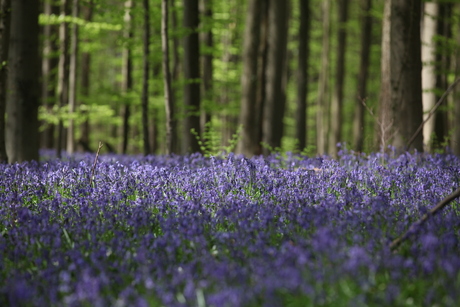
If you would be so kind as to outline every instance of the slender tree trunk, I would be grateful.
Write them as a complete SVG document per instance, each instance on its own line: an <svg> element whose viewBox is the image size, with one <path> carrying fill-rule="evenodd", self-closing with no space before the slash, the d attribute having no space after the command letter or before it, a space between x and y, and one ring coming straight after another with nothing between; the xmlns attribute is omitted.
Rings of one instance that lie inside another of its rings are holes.
<svg viewBox="0 0 460 307"><path fill-rule="evenodd" d="M299 0L300 12L300 24L298 33L299 37L298 40L299 44L298 49L297 85L297 100L296 123L295 137L298 141L298 149L302 150L306 148L307 140L307 133L306 129L307 125L307 105L308 83L308 62L309 54L310 26L311 23L310 18L310 0Z"/></svg>
<svg viewBox="0 0 460 307"><path fill-rule="evenodd" d="M399 150L412 149L423 151L423 138L421 134L415 139L410 148L406 148L406 144L414 134L422 122L421 71L421 54L420 21L421 8L419 0L386 0L385 7L382 41L382 69L379 124L380 128L380 146L384 148L392 138L391 144Z"/></svg>
<svg viewBox="0 0 460 307"><path fill-rule="evenodd" d="M200 32L200 37L201 45L204 46L204 50L201 54L202 77L201 90L203 94L201 118L201 130L204 131L206 123L210 121L214 103L212 80L213 78L213 45L212 22L213 18L212 7L212 0L200 0L200 11L205 29L204 31Z"/></svg>
<svg viewBox="0 0 460 307"><path fill-rule="evenodd" d="M132 60L132 41L133 37L132 20L132 12L134 1L132 0L128 0L124 2L125 12L124 19L125 27L123 35L125 40L125 45L123 49L122 62L123 60L122 69L122 74L123 78L122 83L122 88L123 96L125 97L124 104L122 107L122 145L120 150L123 154L127 153L129 137L129 127L130 129L129 121L131 113L131 102L128 97L130 97L129 93L131 92L133 85L132 71L133 67Z"/></svg>
<svg viewBox="0 0 460 307"><path fill-rule="evenodd" d="M68 25L66 21L62 21L60 25L59 32L59 48L60 54L59 58L58 75L58 81L57 92L59 104L60 108L64 107L68 102L69 80L69 50L68 35L69 37ZM62 118L60 118L58 123L57 148L56 147L58 159L61 157L61 153L64 147L64 127ZM69 15L69 0L61 0L61 5L60 10L61 16L65 16Z"/></svg>
<svg viewBox="0 0 460 307"><path fill-rule="evenodd" d="M454 106L453 113L453 119L454 117L453 126L453 133L451 143L451 147L453 151L456 155L460 155L460 121L458 120L460 117L460 89L458 86L454 89L453 102ZM455 73L456 79L460 77L460 48L457 48L455 56ZM460 46L460 31L458 31L455 38L458 46ZM456 5L457 10L460 10L460 4Z"/></svg>
<svg viewBox="0 0 460 307"><path fill-rule="evenodd" d="M200 121L200 84L199 80L200 76L200 69L199 62L200 58L198 29L199 23L199 11L198 0L183 0L184 16L183 24L185 29L187 30L187 34L184 38L184 76L185 80L184 93L185 116L184 121L183 150L188 153L199 152L200 148L198 141L191 131L194 130L201 136Z"/></svg>
<svg viewBox="0 0 460 307"><path fill-rule="evenodd" d="M149 125L148 114L149 110L148 106L149 102L149 89L148 85L149 81L149 60L150 30L150 19L149 4L149 0L143 0L144 18L144 26L143 49L143 79L141 103L142 107L142 117L143 135L144 151L144 155L147 155L151 153L150 149L149 134Z"/></svg>
<svg viewBox="0 0 460 307"><path fill-rule="evenodd" d="M436 57L437 69L436 88L441 89L443 93L448 87L448 78L450 66L451 53L449 45L445 42L452 38L452 26L451 22L452 18L452 3L439 3L439 15L437 29L438 37L442 37L445 39L439 41L437 45L437 50L439 50ZM447 109L446 111L448 99L445 99L441 105L437 110L435 114L434 126L437 143L437 148L443 149L444 141L448 137L449 125ZM439 100L442 94L436 95L436 100Z"/></svg>
<svg viewBox="0 0 460 307"><path fill-rule="evenodd" d="M90 52L82 52L81 77L81 93L84 104L88 100L90 93L90 74L91 60L91 56ZM83 151L91 152L90 139L89 135L90 133L90 125L87 111L83 111L83 115L85 118L80 128L81 130L81 135L79 140L79 144L83 146ZM91 22L92 21L93 7L93 0L90 0L87 4L83 9L84 20Z"/></svg>
<svg viewBox="0 0 460 307"><path fill-rule="evenodd" d="M286 96L283 86L283 77L286 71L287 27L288 1L283 1L273 0L269 2L268 17L269 24L268 29L268 49L265 91L266 93L263 120L263 142L272 148L281 147L281 141L283 134L283 122ZM264 154L269 154L268 148L263 149Z"/></svg>
<svg viewBox="0 0 460 307"><path fill-rule="evenodd" d="M5 135L5 121L6 99L7 77L8 67L7 65L10 34L11 8L11 0L0 0L0 163L8 163L8 158L6 150Z"/></svg>
<svg viewBox="0 0 460 307"><path fill-rule="evenodd" d="M361 9L362 13L361 28L361 41L360 62L358 80L357 104L355 106L353 132L354 138L354 149L359 152L363 151L365 122L364 121L365 115L363 102L365 102L367 95L367 86L368 72L370 64L370 49L372 41L372 25L373 21L371 16L372 0L361 0Z"/></svg>
<svg viewBox="0 0 460 307"><path fill-rule="evenodd" d="M171 76L169 64L169 42L168 21L169 17L168 8L168 0L162 0L162 20L161 27L162 45L162 49L163 59L162 64L164 83L165 108L166 120L166 154L174 153L174 144L175 126L173 122L175 114L174 113L174 104L173 97L171 89Z"/></svg>
<svg viewBox="0 0 460 307"><path fill-rule="evenodd" d="M422 73L423 104L424 120L426 119L430 111L436 103L436 95L435 91L436 87L436 73L435 69L436 53L436 48L434 39L436 34L436 30L439 7L438 3L434 2L425 2L424 9L422 39L422 60L423 64ZM423 139L426 150L431 151L432 146L431 141L434 131L435 116L433 116L423 125Z"/></svg>
<svg viewBox="0 0 460 307"><path fill-rule="evenodd" d="M329 137L329 149L330 153L333 157L337 157L338 150L337 143L342 142L342 136L341 132L342 128L343 106L343 91L345 76L345 65L346 43L346 25L348 17L348 0L341 0L339 3L339 12L338 36L337 55L335 83L331 104L331 117L330 125L331 129Z"/></svg>
<svg viewBox="0 0 460 307"><path fill-rule="evenodd" d="M73 117L75 112L76 106L77 92L77 68L78 46L78 26L76 23L72 23L71 40L70 60L69 67L69 100L68 105L69 121L67 131L67 150L68 154L73 154L75 150L75 126ZM73 0L72 5L72 17L76 20L79 14L79 0Z"/></svg>
<svg viewBox="0 0 460 307"><path fill-rule="evenodd" d="M322 37L322 44L321 67L319 80L319 84L317 104L317 116L316 120L317 130L317 153L321 155L325 154L327 150L327 126L325 123L328 106L328 89L329 67L330 33L330 0L324 0L322 3L322 14L323 18L322 29L323 32Z"/></svg>
<svg viewBox="0 0 460 307"><path fill-rule="evenodd" d="M42 105L46 107L50 111L56 103L56 97L57 75L59 60L58 52L59 50L58 38L59 32L59 27L56 25L45 24L43 27L43 47L42 70ZM46 126L44 130L41 134L41 146L50 149L55 147L55 124L51 123L41 123ZM44 15L59 15L60 7L50 1L44 1Z"/></svg>
<svg viewBox="0 0 460 307"><path fill-rule="evenodd" d="M257 153L258 141L258 131L259 127L257 115L258 111L256 108L257 82L257 60L260 36L261 12L259 8L263 5L263 0L250 0L248 10L246 17L246 23L243 46L243 72L241 80L242 93L239 120L239 124L242 125L242 134L237 145L236 152L247 156L251 156Z"/></svg>
<svg viewBox="0 0 460 307"><path fill-rule="evenodd" d="M6 129L6 145L8 157L10 163L34 160L39 160L39 134L38 109L40 97L39 82L39 74L40 60L38 52L39 48L39 27L38 23L39 9L39 2L34 0L27 1L11 1L11 16L10 39L8 63L8 74L7 99L6 112L7 116Z"/></svg>

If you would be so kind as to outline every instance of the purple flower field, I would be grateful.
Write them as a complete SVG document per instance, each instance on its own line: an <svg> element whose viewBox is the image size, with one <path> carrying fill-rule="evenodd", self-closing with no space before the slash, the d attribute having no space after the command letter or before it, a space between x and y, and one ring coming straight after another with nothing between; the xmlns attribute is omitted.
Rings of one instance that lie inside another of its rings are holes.
<svg viewBox="0 0 460 307"><path fill-rule="evenodd" d="M68 159L0 166L0 306L339 306L457 306L460 299L460 247L459 243L460 203L456 200L422 226L395 252L390 251L388 244L437 203L460 186L460 158L452 155L401 154L390 157L377 154L361 156L345 152L338 161L327 158L310 158L293 155L247 158L230 154L227 158L205 158L200 155L165 157L135 157L108 155L99 156L94 181L90 184L94 155L78 156Z"/></svg>

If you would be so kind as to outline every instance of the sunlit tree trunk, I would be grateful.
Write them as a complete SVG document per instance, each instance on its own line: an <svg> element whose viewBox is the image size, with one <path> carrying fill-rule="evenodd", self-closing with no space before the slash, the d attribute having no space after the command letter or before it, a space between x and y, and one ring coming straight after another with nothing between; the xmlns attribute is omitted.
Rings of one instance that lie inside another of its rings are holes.
<svg viewBox="0 0 460 307"><path fill-rule="evenodd" d="M318 88L317 109L316 115L317 137L317 153L321 155L326 153L327 149L327 124L326 116L328 108L328 89L329 67L330 34L330 0L324 0L322 3L322 42L321 65Z"/></svg>
<svg viewBox="0 0 460 307"><path fill-rule="evenodd" d="M39 27L38 23L39 9L39 2L34 0L27 1L11 1L11 16L10 39L8 62L7 102L6 109L7 118L6 127L6 146L8 157L10 163L26 161L39 159L39 138L38 109L40 97L39 84L39 73L40 61L38 52L39 50Z"/></svg>
<svg viewBox="0 0 460 307"><path fill-rule="evenodd" d="M336 70L334 90L331 102L330 128L329 143L329 152L333 157L337 157L338 150L337 143L342 142L342 132L343 119L342 121L343 113L343 91L345 76L345 70L346 38L346 33L347 35L346 25L348 17L348 0L339 0L338 17L338 31L337 35L338 39L336 65Z"/></svg>
<svg viewBox="0 0 460 307"><path fill-rule="evenodd" d="M286 94L283 85L283 78L286 72L287 27L288 1L283 1L273 0L269 2L268 15L268 43L265 93L265 103L263 117L262 121L263 125L263 142L272 148L281 147L281 141L284 129L283 121L285 106ZM268 148L264 148L262 153L269 154Z"/></svg>
<svg viewBox="0 0 460 307"><path fill-rule="evenodd" d="M200 66L199 37L198 33L199 19L199 11L198 0L184 0L183 3L183 23L184 27L187 31L187 35L183 38L184 48L184 62L183 60L185 82L184 89L184 103L185 111L183 141L182 149L188 153L199 152L200 148L198 141L191 130L195 130L201 136L200 121L200 80Z"/></svg>
<svg viewBox="0 0 460 307"><path fill-rule="evenodd" d="M45 24L43 27L43 46L42 69L42 105L48 109L46 110L51 110L56 103L57 70L59 62L59 58L58 54L59 48L58 39L59 27L56 25ZM55 124L49 123L42 123L45 127L41 135L41 147L50 149L55 147ZM44 1L44 15L59 15L60 6L50 1Z"/></svg>
<svg viewBox="0 0 460 307"><path fill-rule="evenodd" d="M143 0L144 18L143 46L143 67L142 90L142 95L141 99L142 113L143 149L144 155L150 154L149 123L148 117L149 107L148 108L149 100L149 61L150 47L149 49L150 41L150 21L149 0Z"/></svg>
<svg viewBox="0 0 460 307"><path fill-rule="evenodd" d="M251 156L257 153L258 141L258 131L259 127L257 114L259 110L256 109L257 81L257 59L260 40L260 34L261 12L259 8L263 5L263 0L250 0L246 17L246 24L243 45L243 71L241 81L242 92L240 113L239 118L239 124L242 125L242 134L237 145L236 152L247 156Z"/></svg>
<svg viewBox="0 0 460 307"><path fill-rule="evenodd" d="M365 115L363 102L365 102L367 95L367 86L368 72L370 64L370 51L372 35L372 26L373 20L371 14L372 0L361 0L361 40L360 62L358 78L357 102L355 106L354 120L353 124L354 146L355 150L359 152L363 151L364 135L365 122L364 121Z"/></svg>
<svg viewBox="0 0 460 307"><path fill-rule="evenodd" d="M133 37L132 18L133 0L127 0L124 4L125 13L124 18L124 23L125 25L123 34L124 40L124 45L122 57L122 90L124 98L124 103L121 110L122 120L121 133L122 137L121 150L120 150L123 154L127 153L129 138L129 132L130 126L129 121L131 113L131 102L129 98L133 86L132 69L133 68L132 61L132 41Z"/></svg>
<svg viewBox="0 0 460 307"><path fill-rule="evenodd" d="M6 99L7 77L8 68L7 63L8 59L9 39L10 34L11 0L0 0L0 163L4 163L8 162L5 140L5 121Z"/></svg>
<svg viewBox="0 0 460 307"><path fill-rule="evenodd" d="M68 103L69 77L69 36L68 25L66 21L62 21L59 28L59 48L60 56L59 54L58 77L57 94L60 108L64 107ZM62 118L59 118L56 148L58 158L62 157L61 156L61 152L64 147L64 129L63 122ZM69 0L61 0L60 10L60 14L64 17L69 15Z"/></svg>
<svg viewBox="0 0 460 307"><path fill-rule="evenodd" d="M71 42L69 70L69 98L68 105L69 121L67 131L67 151L69 154L73 154L75 150L75 125L73 117L75 112L76 106L77 92L77 68L78 46L78 25L74 22L72 25L71 38ZM79 14L79 0L73 0L72 5L72 17L76 20Z"/></svg>
<svg viewBox="0 0 460 307"><path fill-rule="evenodd" d="M296 122L295 138L298 140L298 149L302 150L306 147L307 141L307 133L306 129L307 125L307 105L308 83L307 75L308 75L309 42L310 38L310 1L306 0L299 0L300 12L300 22L298 34L299 35L298 42L298 55L297 78L297 99Z"/></svg>
<svg viewBox="0 0 460 307"><path fill-rule="evenodd" d="M423 93L422 98L423 102L424 120L427 118L429 112L434 106L436 102L436 96L435 92L436 86L436 73L435 69L436 53L436 45L434 40L436 33L438 13L439 4L435 2L424 2L424 10L422 36L422 60L423 64L422 73L422 85ZM423 139L426 150L431 151L432 146L431 141L434 131L435 116L433 116L424 124L423 131Z"/></svg>

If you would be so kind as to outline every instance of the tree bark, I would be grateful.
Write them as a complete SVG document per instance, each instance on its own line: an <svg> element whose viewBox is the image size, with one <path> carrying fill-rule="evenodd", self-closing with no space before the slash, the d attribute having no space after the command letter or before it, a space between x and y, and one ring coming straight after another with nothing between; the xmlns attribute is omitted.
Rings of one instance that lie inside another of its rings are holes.
<svg viewBox="0 0 460 307"><path fill-rule="evenodd" d="M8 158L10 163L34 160L38 161L39 157L39 136L38 111L40 91L39 90L39 72L40 60L38 52L39 44L39 27L38 23L39 9L39 2L34 0L11 1L11 16L10 39L8 63L9 73L8 77L6 115L7 113L6 134L6 143Z"/></svg>
<svg viewBox="0 0 460 307"><path fill-rule="evenodd" d="M73 117L74 115L77 103L76 101L77 95L77 69L78 47L78 25L74 22L71 29L71 42L69 70L69 96L68 107L69 121L67 131L67 154L73 154L75 150L75 126ZM72 17L76 20L79 14L79 0L73 0L72 5Z"/></svg>
<svg viewBox="0 0 460 307"><path fill-rule="evenodd" d="M360 62L358 78L358 85L357 102L355 107L353 131L354 139L354 147L357 152L363 151L365 122L364 121L365 115L363 102L365 102L367 95L367 86L368 72L370 64L370 49L372 42L372 25L373 21L371 16L372 0L361 0L361 10L362 14L361 21L361 41Z"/></svg>
<svg viewBox="0 0 460 307"><path fill-rule="evenodd" d="M169 42L168 21L169 17L168 6L168 0L162 0L162 21L161 26L162 48L163 59L162 64L164 83L165 110L166 116L166 154L174 153L175 147L174 140L175 142L175 129L174 118L175 114L174 109L174 102L171 87L171 76L169 64Z"/></svg>
<svg viewBox="0 0 460 307"><path fill-rule="evenodd" d="M62 21L59 28L59 52L58 77L57 94L59 103L60 111L68 102L69 78L69 36L68 25L66 21ZM57 141L56 143L57 147L56 149L58 158L61 158L61 153L64 147L64 127L62 118L60 116L58 126ZM69 0L61 0L60 11L61 16L65 17L65 16L69 15Z"/></svg>
<svg viewBox="0 0 460 307"><path fill-rule="evenodd" d="M406 148L406 144L414 134L422 122L421 72L421 50L420 27L420 0L386 0L385 5L382 45L382 69L379 124L380 128L380 146L384 147L390 142L396 149L403 150L415 149L423 152L423 138L421 134L415 139L410 148Z"/></svg>
<svg viewBox="0 0 460 307"><path fill-rule="evenodd" d="M273 149L281 146L281 141L283 134L284 127L283 123L286 95L283 85L283 77L286 72L286 59L288 22L287 18L288 10L288 1L271 0L269 3L268 14L268 45L265 92L266 93L263 117L263 142ZM263 154L269 154L269 148L263 148Z"/></svg>
<svg viewBox="0 0 460 307"><path fill-rule="evenodd" d="M346 25L348 18L348 0L341 0L339 3L338 33L337 34L338 39L336 69L335 84L331 104L330 124L329 149L331 156L337 158L338 149L337 144L342 141L342 136L341 132L342 128L343 98L343 91L345 76L345 65L346 43L346 33L347 35Z"/></svg>
<svg viewBox="0 0 460 307"><path fill-rule="evenodd" d="M150 21L149 0L143 0L144 18L144 25L143 48L143 78L141 103L142 109L143 145L143 149L144 155L150 154L149 127L148 113L149 111L149 96L149 57L150 52L149 48L150 42Z"/></svg>
<svg viewBox="0 0 460 307"><path fill-rule="evenodd" d="M328 89L329 67L330 33L330 0L324 0L322 3L322 44L321 67L319 79L318 92L316 119L317 133L317 152L320 156L327 152L327 122L326 117L328 106Z"/></svg>
<svg viewBox="0 0 460 307"><path fill-rule="evenodd" d="M59 58L58 54L59 50L58 38L59 32L59 27L56 25L45 24L43 27L43 47L42 70L42 105L47 108L50 112L56 103L57 74L59 62ZM55 134L56 128L54 123L41 123L45 125L45 130L41 133L41 147L51 149L55 147ZM50 1L44 1L44 15L59 15L60 7Z"/></svg>
<svg viewBox="0 0 460 307"><path fill-rule="evenodd" d="M260 40L261 9L259 9L263 4L263 0L250 0L246 18L246 24L243 45L243 54L242 58L243 64L243 71L241 81L242 92L240 113L239 118L239 124L242 125L242 134L237 145L236 152L250 157L257 154L258 140L258 131L259 127L258 120L261 120L255 115L259 113L256 107L257 83L257 75L258 63L257 59Z"/></svg>
<svg viewBox="0 0 460 307"><path fill-rule="evenodd" d="M121 151L124 155L127 153L129 138L129 132L130 128L129 121L131 113L131 102L128 98L133 86L132 69L133 69L132 58L132 41L133 37L132 20L132 12L134 1L132 0L127 0L124 4L125 13L124 18L124 29L123 36L125 40L122 57L122 91L124 98L124 103L122 107L122 129L121 133L122 137Z"/></svg>
<svg viewBox="0 0 460 307"><path fill-rule="evenodd" d="M306 148L307 140L307 112L308 76L309 41L310 39L310 1L306 0L299 0L300 12L300 22L298 34L298 55L297 78L297 103L296 122L295 137L298 141L298 149L302 150Z"/></svg>
<svg viewBox="0 0 460 307"><path fill-rule="evenodd" d="M212 23L213 17L212 4L212 0L200 0L200 12L202 17L202 21L204 29L200 33L201 46L204 46L204 50L201 53L202 79L201 90L203 94L201 118L201 130L204 131L206 123L210 121L214 103L212 78L213 80L213 44Z"/></svg>
<svg viewBox="0 0 460 307"><path fill-rule="evenodd" d="M5 135L5 121L6 99L7 78L8 72L8 54L10 34L11 8L11 0L0 0L0 163L8 163L8 158L6 150Z"/></svg>
<svg viewBox="0 0 460 307"><path fill-rule="evenodd" d="M82 53L81 76L81 94L85 104L90 95L90 76L91 58L91 53L86 51ZM90 140L90 125L87 111L83 111L83 115L85 118L80 128L81 130L81 136L79 140L79 145L86 144L86 146L83 146L83 151L91 151ZM87 4L83 9L84 20L91 22L92 21L93 7L93 0L90 0Z"/></svg>
<svg viewBox="0 0 460 307"><path fill-rule="evenodd" d="M200 69L199 62L200 58L198 29L199 23L199 11L198 0L183 0L183 7L184 11L183 18L184 16L183 24L188 34L184 38L184 62L183 60L185 82L184 91L184 104L185 110L184 127L183 144L182 149L187 153L200 152L200 147L195 136L191 131L194 130L201 136L200 121Z"/></svg>
<svg viewBox="0 0 460 307"><path fill-rule="evenodd" d="M436 48L434 38L436 34L437 22L439 7L438 3L434 2L425 2L424 9L422 39L422 50L421 50L423 66L422 71L422 85L423 93L422 98L423 104L424 120L427 118L428 114L435 104L437 100L435 91L436 87L436 73L435 69L436 55ZM431 151L432 146L431 142L434 130L435 117L431 117L428 121L426 121L423 127L423 140L426 150Z"/></svg>

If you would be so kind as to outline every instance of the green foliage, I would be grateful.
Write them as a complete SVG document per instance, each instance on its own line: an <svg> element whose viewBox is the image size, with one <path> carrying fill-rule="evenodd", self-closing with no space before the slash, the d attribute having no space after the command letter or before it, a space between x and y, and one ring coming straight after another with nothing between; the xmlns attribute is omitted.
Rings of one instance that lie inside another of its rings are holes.
<svg viewBox="0 0 460 307"><path fill-rule="evenodd" d="M201 138L195 129L191 129L191 133L195 136L202 152L205 157L219 156L224 155L234 150L240 138L240 134L242 129L242 125L239 126L237 130L229 141L229 146L222 146L222 139L220 135L220 131L215 130L211 121L205 124L205 129Z"/></svg>

